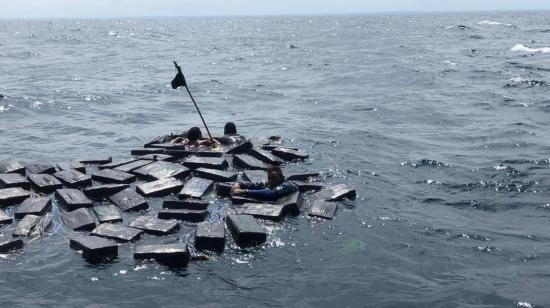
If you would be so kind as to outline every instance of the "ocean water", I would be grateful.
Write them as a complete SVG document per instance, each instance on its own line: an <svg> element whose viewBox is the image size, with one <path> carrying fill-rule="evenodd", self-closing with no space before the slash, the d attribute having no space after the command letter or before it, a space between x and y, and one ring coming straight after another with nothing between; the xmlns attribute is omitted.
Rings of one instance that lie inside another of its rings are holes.
<svg viewBox="0 0 550 308"><path fill-rule="evenodd" d="M211 261L191 263L187 269L175 271L156 264L135 264L131 254L135 244L121 245L119 259L110 265L90 265L67 246L70 233L57 223L47 236L28 243L20 255L0 255L0 301L3 307L68 306L256 307L260 306L323 307L538 307L550 306L550 178L550 13L546 12L469 13L465 14L117 19L0 20L0 159L14 158L26 162L58 162L97 155L128 159L130 151L156 136L202 124L185 92L171 89L169 83L175 72L171 61L178 61L212 131L219 135L226 121L236 122L240 132L260 143L272 135L282 135L287 143L308 151L312 158L303 164L286 166L286 170L320 170L325 183L345 183L357 189L358 199L340 204L334 221L310 219L305 214L267 225L270 235L264 247L242 251L231 245L223 255L213 255ZM144 242L192 242L193 225L186 225L179 233L165 238L145 237ZM0 229L8 236L13 225Z"/></svg>

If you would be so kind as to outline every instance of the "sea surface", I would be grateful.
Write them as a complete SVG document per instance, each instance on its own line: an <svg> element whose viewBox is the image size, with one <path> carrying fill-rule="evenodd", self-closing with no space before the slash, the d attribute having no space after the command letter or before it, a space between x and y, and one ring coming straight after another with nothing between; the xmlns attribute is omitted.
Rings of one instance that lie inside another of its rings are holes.
<svg viewBox="0 0 550 308"><path fill-rule="evenodd" d="M270 238L261 248L242 250L230 243L223 255L213 255L210 261L192 262L186 270L173 270L155 263L135 264L132 255L134 244L122 244L118 261L103 265L87 264L67 243L72 233L59 224L58 208L54 206L54 227L46 236L27 243L23 253L0 256L0 302L2 307L112 307L227 307L550 307L550 12L487 12L467 14L259 17L0 20L0 158L32 162L59 162L94 156L130 157L128 153L156 136L202 124L186 92L169 87L175 72L172 61L177 60L213 134L220 135L226 121L235 121L240 132L259 144L272 135L284 136L286 144L299 147L312 155L305 163L286 166L285 171L320 171L324 184L347 184L357 189L357 200L340 203L334 221L307 218L307 206L316 196L309 195L302 215L266 225ZM142 241L192 243L194 228L190 224L174 235L163 238L148 236ZM13 226L0 229L8 237Z"/></svg>

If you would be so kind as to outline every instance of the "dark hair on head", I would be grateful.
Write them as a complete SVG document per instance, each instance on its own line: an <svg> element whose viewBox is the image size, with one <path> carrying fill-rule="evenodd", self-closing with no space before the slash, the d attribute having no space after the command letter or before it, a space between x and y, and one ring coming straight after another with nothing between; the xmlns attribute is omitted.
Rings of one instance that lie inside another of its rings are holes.
<svg viewBox="0 0 550 308"><path fill-rule="evenodd" d="M238 134L237 133L236 125L232 122L227 122L224 127L224 135Z"/></svg>
<svg viewBox="0 0 550 308"><path fill-rule="evenodd" d="M267 174L274 173L278 174L281 178L283 180L284 180L284 176L282 171L281 168L280 168L276 166L273 166L267 169Z"/></svg>
<svg viewBox="0 0 550 308"><path fill-rule="evenodd" d="M189 129L187 133L187 138L192 142L202 138L202 134L201 130L197 127L193 127Z"/></svg>

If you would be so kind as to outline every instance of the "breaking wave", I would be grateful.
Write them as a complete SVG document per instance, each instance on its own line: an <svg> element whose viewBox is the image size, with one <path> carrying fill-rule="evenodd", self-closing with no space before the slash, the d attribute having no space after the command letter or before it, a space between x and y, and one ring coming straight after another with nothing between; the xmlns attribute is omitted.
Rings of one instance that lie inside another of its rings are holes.
<svg viewBox="0 0 550 308"><path fill-rule="evenodd" d="M513 25L511 24L498 22L494 21L484 20L477 23L480 25L503 25L508 27L512 27Z"/></svg>
<svg viewBox="0 0 550 308"><path fill-rule="evenodd" d="M411 161L403 162L400 164L403 166L409 165L415 168L420 167L452 167L452 165L442 162L434 160L428 159L422 159L415 162Z"/></svg>
<svg viewBox="0 0 550 308"><path fill-rule="evenodd" d="M544 53L550 53L550 47L532 48L526 46L522 44L517 44L510 49L510 50L514 52L522 52L535 53L539 52Z"/></svg>
<svg viewBox="0 0 550 308"><path fill-rule="evenodd" d="M510 79L508 83L507 82L506 87L529 87L542 86L546 86L547 84L548 83L543 80L530 79L522 77L515 77Z"/></svg>

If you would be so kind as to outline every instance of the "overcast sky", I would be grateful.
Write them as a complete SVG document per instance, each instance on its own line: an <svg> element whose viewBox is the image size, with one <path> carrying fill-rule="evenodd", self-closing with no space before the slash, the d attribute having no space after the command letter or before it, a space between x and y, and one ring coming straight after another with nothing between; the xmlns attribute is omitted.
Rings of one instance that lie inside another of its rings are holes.
<svg viewBox="0 0 550 308"><path fill-rule="evenodd" d="M205 15L305 14L375 13L380 12L427 11L459 11L492 10L550 9L550 0L0 0L0 18L57 17L108 17L131 16L182 16Z"/></svg>

